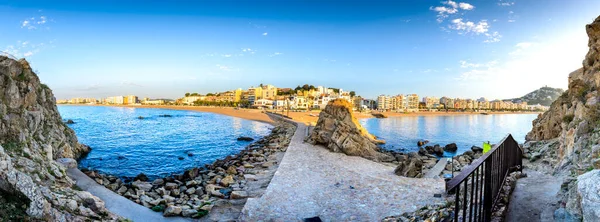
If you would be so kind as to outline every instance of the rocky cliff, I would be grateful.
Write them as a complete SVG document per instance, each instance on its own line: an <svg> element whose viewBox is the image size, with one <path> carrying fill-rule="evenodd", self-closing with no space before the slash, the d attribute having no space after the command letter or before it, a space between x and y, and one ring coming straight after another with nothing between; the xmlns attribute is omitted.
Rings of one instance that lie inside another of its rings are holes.
<svg viewBox="0 0 600 222"><path fill-rule="evenodd" d="M321 111L318 121L313 131L306 141L313 144L320 144L324 145L333 152L342 152L348 155L355 156L359 156L376 161L390 161L396 159L388 154L379 152L379 149L376 144L383 142L378 140L359 124L357 119L352 115L352 107L350 103L343 99L337 99L329 102L325 109Z"/></svg>
<svg viewBox="0 0 600 222"><path fill-rule="evenodd" d="M586 30L589 37L589 50L583 62L583 67L569 74L568 90L552 103L550 110L540 115L533 122L533 130L525 137L528 141L525 146L528 155L533 164L539 163L550 167L552 172L557 174L566 175L567 179L563 185L563 196L562 207L556 214L557 219L596 221L600 218L600 213L593 208L600 206L600 175L600 171L593 169L600 169L600 118L599 94L600 86L600 16L594 22L586 26Z"/></svg>
<svg viewBox="0 0 600 222"><path fill-rule="evenodd" d="M66 168L55 161L61 158L78 158L90 151L88 147L78 143L75 133L63 123L57 109L52 91L45 85L40 83L39 79L25 59L17 60L4 56L0 56L0 191L2 195L23 201L27 205L14 211L25 210L25 219L13 216L20 212L5 212L0 215L0 219L16 220L41 219L52 221L80 221L92 219L97 220L113 220L117 218L106 210L102 201L87 192L79 191L72 180L66 175ZM1 201L0 205L11 205L10 201Z"/></svg>

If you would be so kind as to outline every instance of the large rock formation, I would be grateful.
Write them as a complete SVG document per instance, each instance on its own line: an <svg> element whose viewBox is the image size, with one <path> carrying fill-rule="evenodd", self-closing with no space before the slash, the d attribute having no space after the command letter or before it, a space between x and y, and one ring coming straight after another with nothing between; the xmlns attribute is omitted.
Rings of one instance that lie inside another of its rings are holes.
<svg viewBox="0 0 600 222"><path fill-rule="evenodd" d="M34 219L42 219L50 221L82 221L87 219L106 220L113 220L117 218L104 208L104 204L101 200L87 192L77 190L72 180L66 175L65 167L55 161L60 158L77 158L87 153L90 149L78 142L74 132L63 123L57 109L52 91L40 81L26 60L22 59L18 61L5 56L0 56L0 192L4 195L9 195L20 198L27 203L26 210L27 215ZM0 220L10 218L12 215L0 215Z"/></svg>
<svg viewBox="0 0 600 222"><path fill-rule="evenodd" d="M343 99L337 99L329 102L325 109L321 111L318 121L312 133L306 141L313 144L323 144L329 149L334 152L342 152L348 155L359 156L376 161L389 161L394 160L393 156L380 152L376 144L384 142L378 140L359 124L357 120L352 113L352 107L350 103Z"/></svg>
<svg viewBox="0 0 600 222"><path fill-rule="evenodd" d="M600 111L598 89L600 91L600 16L593 23L586 26L586 30L589 37L589 50L583 62L583 67L569 74L569 89L552 104L550 110L539 116L533 123L533 130L525 137L528 141L525 145L526 151L533 164L539 163L545 165L550 165L553 173L567 175L567 179L563 185L562 196L564 209L559 209L555 215L559 215L563 219L568 218L583 219L595 222L600 216L600 212L596 210L585 210L599 206L600 199L595 198L600 191L598 186L594 186L590 184L600 184L600 178L597 171L591 171L600 167Z"/></svg>

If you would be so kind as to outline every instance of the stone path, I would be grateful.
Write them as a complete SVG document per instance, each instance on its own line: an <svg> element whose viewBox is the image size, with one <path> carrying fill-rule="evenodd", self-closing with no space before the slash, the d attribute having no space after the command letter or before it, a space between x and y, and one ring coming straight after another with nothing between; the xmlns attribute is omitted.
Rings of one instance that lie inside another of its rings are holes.
<svg viewBox="0 0 600 222"><path fill-rule="evenodd" d="M559 178L537 171L532 170L525 168L523 172L528 176L517 180L515 189L512 194L508 208L507 214L505 218L507 222L520 221L534 222L539 221L554 221L553 217L554 211L558 208L557 204L558 200L557 193L559 192L563 180Z"/></svg>
<svg viewBox="0 0 600 222"><path fill-rule="evenodd" d="M117 194L98 184L78 169L74 168L67 169L68 176L75 180L77 185L83 190L87 191L103 200L107 209L116 214L134 221L147 222L167 221L174 222L182 222L193 221L192 219L180 217L163 217L161 213L155 212L128 199Z"/></svg>
<svg viewBox="0 0 600 222"><path fill-rule="evenodd" d="M439 176L445 168L448 161L448 158L441 158L436 164L436 165L427 172L423 177L424 178L434 178L439 177Z"/></svg>
<svg viewBox="0 0 600 222"><path fill-rule="evenodd" d="M433 194L442 194L444 190L444 181L440 179L420 179L400 177L393 174L393 167L370 161L360 157L354 157L339 153L333 153L323 147L303 143L306 128L305 124L299 124L296 132L278 169L262 197L248 199L242 211L241 221L300 221L304 219L318 216L324 221L376 221L388 216L415 211L427 204L434 204L443 202L442 198L435 198Z"/></svg>

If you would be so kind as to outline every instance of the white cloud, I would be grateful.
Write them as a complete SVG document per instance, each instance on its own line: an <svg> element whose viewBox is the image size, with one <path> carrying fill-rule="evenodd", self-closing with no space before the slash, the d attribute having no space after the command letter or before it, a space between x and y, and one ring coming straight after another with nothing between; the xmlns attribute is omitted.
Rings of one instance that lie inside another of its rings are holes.
<svg viewBox="0 0 600 222"><path fill-rule="evenodd" d="M459 2L459 7L464 10L471 10L475 8L474 6L468 3L461 2L460 4Z"/></svg>
<svg viewBox="0 0 600 222"><path fill-rule="evenodd" d="M456 2L450 0L442 3L452 6L453 8L457 8L457 6L458 6Z"/></svg>
<svg viewBox="0 0 600 222"><path fill-rule="evenodd" d="M225 54L221 56L228 58L233 56L230 54Z"/></svg>
<svg viewBox="0 0 600 222"><path fill-rule="evenodd" d="M449 0L441 3L445 5L446 6L438 6L434 7L432 6L431 5L430 10L437 12L437 18L436 20L440 23L442 22L451 15L456 13L459 12L459 9L464 10L472 10L476 7L468 3L463 2L457 3L453 1Z"/></svg>
<svg viewBox="0 0 600 222"><path fill-rule="evenodd" d="M217 64L216 66L221 70L226 71L233 71L233 69L227 66Z"/></svg>
<svg viewBox="0 0 600 222"><path fill-rule="evenodd" d="M25 20L21 22L21 28L23 28L31 30L38 29L38 28L43 26L48 22L48 18L45 16L40 16L39 18L33 17L26 19ZM47 26L46 29L49 29Z"/></svg>
<svg viewBox="0 0 600 222"><path fill-rule="evenodd" d="M514 2L505 2L501 0L501 1L497 3L499 6L511 6L515 4Z"/></svg>
<svg viewBox="0 0 600 222"><path fill-rule="evenodd" d="M33 52L31 51L27 51L29 52L25 52L23 55L24 57L28 57L33 55Z"/></svg>
<svg viewBox="0 0 600 222"><path fill-rule="evenodd" d="M276 52L270 55L269 56L269 57L273 57L278 56L283 54L284 53Z"/></svg>
<svg viewBox="0 0 600 222"><path fill-rule="evenodd" d="M517 49L518 48L522 48L523 49L528 48L532 46L532 43L528 42L523 42L516 44Z"/></svg>
<svg viewBox="0 0 600 222"><path fill-rule="evenodd" d="M266 36L269 34L266 32L265 32L261 35Z"/></svg>
<svg viewBox="0 0 600 222"><path fill-rule="evenodd" d="M508 22L513 23L511 22L515 22L517 21L513 19L509 19Z"/></svg>
<svg viewBox="0 0 600 222"><path fill-rule="evenodd" d="M458 18L451 21L452 25L449 25L449 28L454 30L461 31L460 35L461 34L463 34L474 33L478 35L487 33L489 30L490 25L488 24L486 20L482 20L477 23L476 23L469 21L463 22L462 18Z"/></svg>
<svg viewBox="0 0 600 222"><path fill-rule="evenodd" d="M501 37L502 37L497 31L490 34L491 33L485 33L485 36L489 39L487 39L483 42L488 43L492 43L499 42Z"/></svg>

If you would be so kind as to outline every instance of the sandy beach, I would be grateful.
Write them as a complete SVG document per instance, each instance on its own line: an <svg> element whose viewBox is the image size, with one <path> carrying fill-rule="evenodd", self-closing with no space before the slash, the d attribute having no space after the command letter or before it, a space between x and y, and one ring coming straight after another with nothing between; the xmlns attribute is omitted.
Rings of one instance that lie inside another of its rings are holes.
<svg viewBox="0 0 600 222"><path fill-rule="evenodd" d="M164 105L93 105L97 106L130 107L135 108L155 108L160 109L183 110L207 112L231 116L251 120L258 121L266 123L273 124L273 120L261 110L255 109L235 109L231 107L218 107L196 106L186 106ZM405 117L428 116L468 115L483 115L478 112L451 112L439 111L437 112L414 112L408 113L384 112L383 114L389 117ZM290 111L289 116L296 121L314 125L316 124L320 111L294 112ZM505 114L539 114L539 112L489 112L490 115ZM365 113L355 112L354 114L358 119L371 118L375 117L369 113ZM283 115L288 115L288 112L284 112ZM281 113L281 111L277 111L277 113Z"/></svg>

